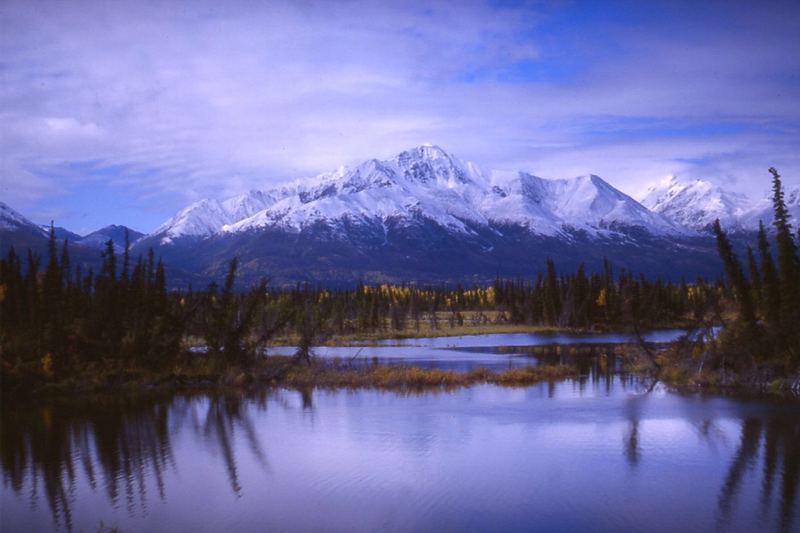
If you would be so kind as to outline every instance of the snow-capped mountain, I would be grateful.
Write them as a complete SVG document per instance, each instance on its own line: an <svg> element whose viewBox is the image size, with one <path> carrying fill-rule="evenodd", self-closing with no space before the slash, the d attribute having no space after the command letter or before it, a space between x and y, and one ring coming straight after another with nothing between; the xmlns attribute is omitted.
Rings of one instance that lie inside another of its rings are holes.
<svg viewBox="0 0 800 533"><path fill-rule="evenodd" d="M707 181L701 180L682 182L673 176L650 188L640 202L646 207L683 226L696 230L707 230L717 218L725 228L740 229L742 218L753 206L753 202L743 195L727 191Z"/></svg>
<svg viewBox="0 0 800 533"><path fill-rule="evenodd" d="M536 233L546 235L557 235L573 230L584 230L590 233L610 235L627 228L641 228L653 235L682 235L685 230L663 217L652 212L596 175L583 176L566 180L548 180L521 172L515 180L501 186L495 185L491 195L487 195L481 203L487 218L493 221L523 225Z"/></svg>
<svg viewBox="0 0 800 533"><path fill-rule="evenodd" d="M234 223L257 213L275 202L275 198L263 191L249 191L251 192L221 201L214 199L204 199L196 202L186 207L154 231L151 235L158 235L162 243L168 243L175 239L183 237L207 237L220 231L225 225Z"/></svg>
<svg viewBox="0 0 800 533"><path fill-rule="evenodd" d="M773 220L773 204L771 198L764 198L755 203L747 212L742 215L740 224L746 229L757 230L760 221L769 226ZM791 217L791 223L796 230L800 225L800 186L787 188L784 192L784 197L787 209Z"/></svg>
<svg viewBox="0 0 800 533"><path fill-rule="evenodd" d="M535 235L568 238L577 231L603 237L616 236L635 228L653 235L682 235L685 229L645 207L594 175L565 180L547 180L523 172L505 179L487 177L474 165L462 162L437 146L425 145L403 152L388 161L369 160L353 168L344 168L309 179L300 180L266 191L256 191L223 201L202 200L181 211L152 234L162 244L168 244L180 237L206 237L219 234L232 234L270 228L296 232L321 224L334 229L355 225L385 230L387 224L403 227L432 223L455 234L469 234L479 227L500 231L504 225L522 226Z"/></svg>
<svg viewBox="0 0 800 533"><path fill-rule="evenodd" d="M11 232L23 231L37 234L46 235L46 230L28 219L5 203L0 200L0 230Z"/></svg>
<svg viewBox="0 0 800 533"><path fill-rule="evenodd" d="M644 206L685 227L700 231L708 230L716 219L719 219L723 227L730 231L753 231L758 229L759 220L769 227L773 218L773 209L771 197L754 201L743 195L726 190L705 180L698 180L683 182L673 176L648 189L641 202ZM800 220L800 186L786 191L785 196L787 206L795 221Z"/></svg>
<svg viewBox="0 0 800 533"><path fill-rule="evenodd" d="M276 201L254 215L225 226L223 232L236 232L269 227L277 227L297 232L320 223L335 225L344 222L379 226L392 219L406 225L425 218L455 232L468 232L467 223L486 224L487 220L475 207L487 185L478 171L470 165L464 165L437 147L424 146L402 153L390 161L369 160L351 169L342 168L337 171L287 185L271 191L268 195Z"/></svg>
<svg viewBox="0 0 800 533"><path fill-rule="evenodd" d="M146 253L152 246L168 267L175 285L200 284L223 277L227 260L239 257L241 280L246 284L268 275L276 282L352 283L357 280L370 281L471 282L490 281L497 276L530 276L551 256L566 271L583 264L590 270L600 268L606 258L617 268L673 279L718 276L721 271L714 239L706 229L718 217L731 232L736 248L750 244L759 219L769 224L772 218L770 199L754 202L701 180L684 183L671 178L650 189L640 203L594 174L570 179L545 179L526 172L502 174L486 173L435 146L426 145L407 150L388 160L370 159L358 165L221 200L208 199L190 204L148 236L130 232L134 256ZM0 203L0 249L31 247L46 254L47 231ZM124 227L111 226L79 239L70 239L86 264L99 261L98 249L110 238L122 247ZM800 187L786 191L786 202L797 223L800 219Z"/></svg>

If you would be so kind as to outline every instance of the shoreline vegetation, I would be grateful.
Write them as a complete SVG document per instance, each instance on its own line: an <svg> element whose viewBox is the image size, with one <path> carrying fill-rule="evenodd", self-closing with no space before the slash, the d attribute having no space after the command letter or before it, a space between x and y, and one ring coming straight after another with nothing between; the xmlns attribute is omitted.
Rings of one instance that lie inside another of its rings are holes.
<svg viewBox="0 0 800 533"><path fill-rule="evenodd" d="M439 388L484 383L519 385L581 376L576 367L543 365L498 372L481 369L463 372L396 366L354 366L313 358L315 346L374 342L387 339L503 333L630 332L639 342L619 348L627 371L673 387L696 390L738 390L772 394L800 393L800 262L777 170L770 169L773 177L776 255L770 250L770 238L762 224L758 237L758 252L747 249L747 275L718 221L713 227L726 276L721 280L666 281L614 270L607 260L601 272L589 273L582 265L572 274L558 273L551 258L534 280L496 280L491 286L421 287L414 285L358 285L337 290L300 284L290 288L272 288L266 280L244 292L235 288L238 259L232 259L222 286L212 283L204 290L168 291L164 264L150 253L133 261L127 236L120 258L112 241L106 243L101 271L95 273L70 264L68 241L58 244L52 224L46 264L29 250L23 258L12 248L0 262L0 386L4 398L26 393L79 391L102 388L169 386L248 386L256 383L295 387ZM643 331L664 328L685 328L689 334L669 346L653 346L643 341ZM294 357L263 357L265 348L283 345L296 346ZM203 356L191 349L203 345Z"/></svg>
<svg viewBox="0 0 800 533"><path fill-rule="evenodd" d="M644 390L651 391L659 384L683 393L701 393L784 398L800 398L797 386L799 375L783 378L754 371L746 373L726 371L718 368L702 368L706 353L696 351L690 354L682 344L685 340L674 343L583 345L544 345L533 348L532 356L556 353L565 355L567 360L555 364L544 361L534 366L515 367L499 371L478 367L468 370L449 370L398 364L381 364L376 360L363 358L355 365L352 360L311 358L301 364L295 356L268 355L245 367L232 365L221 368L206 354L195 355L176 367L157 372L133 368L93 372L59 381L44 382L33 388L17 389L21 397L46 397L70 395L132 393L162 391L240 391L268 387L300 390L319 389L373 389L404 393L417 393L445 391L482 384L492 384L504 387L525 387L544 382L552 383L565 380L608 379L613 375L640 378ZM593 358L592 373L577 361L589 362ZM611 369L614 359L621 361L621 368Z"/></svg>
<svg viewBox="0 0 800 533"><path fill-rule="evenodd" d="M268 386L302 390L316 388L331 389L342 388L353 389L366 388L393 391L419 392L451 389L485 383L507 386L526 386L545 381L554 381L578 377L577 367L562 365L544 365L514 368L498 372L483 368L461 371L400 365L352 365L345 362L313 360L310 364L299 365L289 356L272 356L246 368L230 367L219 373L202 364L174 369L168 373L158 375L141 372L122 372L95 376L96 381L50 383L35 391L35 395L108 392L166 389L171 390L234 390Z"/></svg>

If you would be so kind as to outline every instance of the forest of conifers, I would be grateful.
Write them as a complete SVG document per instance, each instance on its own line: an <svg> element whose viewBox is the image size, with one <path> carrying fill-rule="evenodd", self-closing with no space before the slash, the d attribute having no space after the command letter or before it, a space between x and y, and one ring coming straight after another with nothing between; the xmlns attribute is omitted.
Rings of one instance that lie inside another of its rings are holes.
<svg viewBox="0 0 800 533"><path fill-rule="evenodd" d="M623 271L616 273L607 261L602 272L589 274L582 267L570 274L559 273L552 259L534 280L497 280L489 287L418 287L414 285L359 285L345 290L299 285L289 288L273 288L265 281L245 292L235 290L236 259L231 260L228 274L221 286L213 283L202 291L168 291L164 265L150 252L147 257L131 258L127 241L121 254L115 253L114 242L107 242L98 273L70 265L68 241L59 244L51 227L48 253L44 261L29 251L22 256L12 249L0 262L0 361L4 383L55 381L94 372L134 369L165 370L195 355L186 348L193 342L207 346L206 355L219 367L251 364L274 338L289 338L303 349L335 336L383 335L388 336L459 327L469 324L545 326L589 330L635 330L672 326L695 327L712 324L725 326L718 343L728 355L717 363L739 368L768 364L784 373L797 369L800 355L800 259L783 198L780 176L773 170L775 255L764 226L758 234L757 251L748 250L746 272L718 222L714 228L726 273L725 280L693 280L679 283L665 282Z"/></svg>

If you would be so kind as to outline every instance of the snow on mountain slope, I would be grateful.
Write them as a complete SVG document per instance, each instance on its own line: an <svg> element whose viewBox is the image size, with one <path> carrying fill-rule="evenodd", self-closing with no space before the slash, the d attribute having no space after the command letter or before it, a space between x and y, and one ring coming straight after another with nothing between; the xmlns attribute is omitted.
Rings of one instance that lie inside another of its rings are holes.
<svg viewBox="0 0 800 533"><path fill-rule="evenodd" d="M758 230L759 221L763 221L769 227L773 218L772 198L768 197L754 201L743 195L725 190L707 181L697 180L690 182L681 182L676 177L671 177L650 188L642 199L642 204L650 209L683 226L697 230L708 229L717 218L727 230ZM795 225L800 221L800 186L785 190L785 200Z"/></svg>
<svg viewBox="0 0 800 533"><path fill-rule="evenodd" d="M438 147L424 146L400 154L394 159L387 161L370 160L351 169L342 168L335 172L296 182L291 186L276 190L272 195L280 200L251 217L225 226L222 230L229 232L243 231L269 226L298 230L320 222L337 222L346 219L357 222L382 224L391 219L409 222L416 217L427 218L455 231L466 231L465 220L486 224L486 220L473 206L474 199L479 198L484 187L483 179L474 167L463 165Z"/></svg>
<svg viewBox="0 0 800 533"><path fill-rule="evenodd" d="M686 227L697 230L708 229L716 219L720 219L722 226L731 229L741 228L741 221L746 212L752 208L753 203L745 196L725 190L707 181L697 180L690 182L682 182L674 177L670 177L648 190L641 202L644 206Z"/></svg>
<svg viewBox="0 0 800 533"><path fill-rule="evenodd" d="M541 234L552 235L572 229L584 230L593 233L604 233L624 227L641 227L656 235L685 233L685 230L661 216L650 211L632 198L616 189L596 175L583 176L566 180L548 180L521 172L517 178L504 186L495 186L495 196L486 199L484 207L487 217L494 221L522 224Z"/></svg>
<svg viewBox="0 0 800 533"><path fill-rule="evenodd" d="M207 236L219 233L233 233L271 227L297 232L321 222L335 229L345 223L384 226L389 222L403 226L429 221L455 233L469 233L474 225L486 227L499 224L516 224L525 226L532 233L549 236L568 235L571 230L582 230L597 235L606 235L629 227L640 227L655 235L682 234L685 230L661 216L652 212L596 176L586 176L568 180L546 180L523 172L508 180L490 180L474 165L460 161L437 146L425 145L405 151L386 162L372 159L352 168L344 168L309 179L299 180L265 192L256 191L225 201L203 200L184 209L154 233L164 244L183 236Z"/></svg>
<svg viewBox="0 0 800 533"><path fill-rule="evenodd" d="M765 226L770 227L773 221L773 206L771 198L764 198L756 203L741 215L740 224L743 228L753 230L758 229L759 221L763 222ZM790 222L796 230L800 225L800 186L797 186L784 189L784 197L788 212L791 216Z"/></svg>
<svg viewBox="0 0 800 533"><path fill-rule="evenodd" d="M491 193L483 198L481 207L487 218L498 224L517 224L525 227L532 231L542 235L554 236L564 232L562 222L553 212L554 203L549 185L550 181L520 171L515 178L506 181L494 180Z"/></svg>
<svg viewBox="0 0 800 533"><path fill-rule="evenodd" d="M277 198L268 192L258 191L251 192L221 201L214 199L203 199L186 207L157 229L151 234L158 237L162 244L168 243L179 237L206 237L214 234L221 230L226 224L231 224L248 217L262 210L275 202Z"/></svg>
<svg viewBox="0 0 800 533"><path fill-rule="evenodd" d="M25 230L41 234L46 236L47 230L32 222L2 201L0 201L0 230L7 231L14 231Z"/></svg>

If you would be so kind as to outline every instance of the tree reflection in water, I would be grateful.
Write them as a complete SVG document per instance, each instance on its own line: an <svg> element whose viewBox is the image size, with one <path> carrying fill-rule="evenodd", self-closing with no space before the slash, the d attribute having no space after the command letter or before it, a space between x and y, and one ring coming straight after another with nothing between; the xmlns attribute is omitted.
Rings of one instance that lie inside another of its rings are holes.
<svg viewBox="0 0 800 533"><path fill-rule="evenodd" d="M776 416L768 419L765 424L762 420L749 418L742 421L739 444L730 465L719 495L719 524L721 528L727 524L744 476L761 462L761 512L763 519L768 517L775 487L776 478L780 477L780 493L778 501L779 524L782 531L791 531L794 519L796 498L800 468L800 420L795 416Z"/></svg>
<svg viewBox="0 0 800 533"><path fill-rule="evenodd" d="M241 429L251 451L261 465L266 468L267 464L266 457L259 442L251 419L249 415L249 409L254 402L259 409L266 409L267 401L266 393L245 397L239 394L222 394L209 397L209 404L205 412L205 419L202 424L195 423L195 427L201 427L203 435L216 444L225 464L232 491L237 497L241 496L241 486L239 481L233 441L237 428ZM196 421L198 404L192 405Z"/></svg>
<svg viewBox="0 0 800 533"><path fill-rule="evenodd" d="M147 506L145 478L152 475L158 488L160 498L164 497L163 470L173 463L168 425L169 401L159 401L104 397L70 402L69 408L56 408L53 404L6 407L2 410L2 432L0 436L4 484L19 493L28 482L32 506L36 505L41 487L56 523L70 529L72 525L70 503L75 487L77 469L82 468L89 485L94 490L100 485L113 505L117 505L122 494L130 512L134 512L137 499L145 511Z"/></svg>
<svg viewBox="0 0 800 533"><path fill-rule="evenodd" d="M739 441L722 484L718 499L718 528L724 530L729 523L732 512L735 508L736 498L745 476L761 463L760 506L761 522L768 521L771 505L777 503L779 516L777 522L781 531L791 531L793 526L797 491L800 475L800 418L795 414L779 413L760 418L745 418L741 420ZM638 466L642 456L640 439L642 411L650 391L630 397L625 403L625 414L628 424L623 434L623 452L630 466L634 468ZM705 419L694 425L698 433L710 445L716 448L716 440L725 436L713 420ZM780 494L776 503L774 496L775 483L780 471Z"/></svg>
<svg viewBox="0 0 800 533"><path fill-rule="evenodd" d="M102 396L65 401L3 406L0 438L0 453L4 485L19 494L26 489L30 491L31 506L39 504L41 488L56 526L72 529L71 506L75 496L77 475L80 468L91 490L104 490L111 505L117 507L123 498L129 514L147 513L147 479L153 479L160 500L166 499L164 477L166 468L176 468L171 446L171 436L185 427L191 428L197 436L202 436L220 453L226 467L232 491L237 495L241 494L233 443L235 432L240 431L256 459L266 468L267 462L249 415L253 406L266 409L268 392L245 396L237 394L129 397ZM310 393L303 398L310 403Z"/></svg>
<svg viewBox="0 0 800 533"><path fill-rule="evenodd" d="M260 439L269 428L255 426L260 414L269 407L314 414L315 400L311 389L294 392L266 390L252 393L125 396L106 396L3 406L0 430L0 457L4 486L23 498L28 497L32 506L46 505L56 526L73 529L73 510L87 489L133 516L148 514L148 498L167 499L166 486L177 473L177 447L184 454L184 436L188 437L190 449L206 447L223 467L231 493L238 498L245 492L240 467L243 452L250 455L269 473L269 463ZM800 473L800 420L795 409L742 410L738 439L730 429L730 411L716 418L715 411L688 401L691 412L683 416L709 446L735 449L718 488L717 523L723 529L732 522L739 504L754 504L764 523L775 523L788 532L796 521L795 501ZM624 456L631 468L646 469L649 450L647 428L652 416L647 393L623 400L621 415L626 421L622 445ZM579 396L586 382L595 384L592 391L633 390L643 384L601 368L592 368L587 378L563 385ZM559 387L554 384L541 384L543 395L558 402ZM746 503L747 486L759 491L758 501ZM286 420L292 432L295 418ZM535 426L538 419L523 419ZM610 420L619 420L616 410Z"/></svg>

